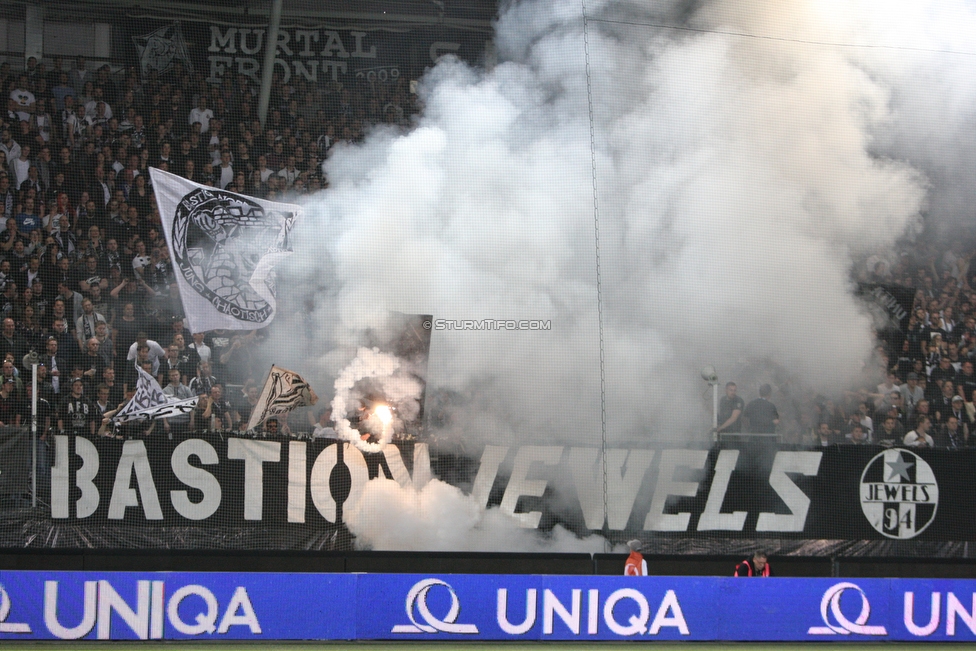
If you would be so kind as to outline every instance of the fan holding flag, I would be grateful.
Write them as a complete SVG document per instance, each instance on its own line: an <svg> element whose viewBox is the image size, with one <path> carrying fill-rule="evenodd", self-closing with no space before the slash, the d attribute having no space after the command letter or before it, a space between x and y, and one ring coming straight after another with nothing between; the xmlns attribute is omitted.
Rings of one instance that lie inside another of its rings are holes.
<svg viewBox="0 0 976 651"><path fill-rule="evenodd" d="M253 408L247 426L247 430L252 430L273 417L281 416L295 409L316 404L318 398L307 382L298 373L273 365L256 404Z"/></svg>
<svg viewBox="0 0 976 651"><path fill-rule="evenodd" d="M153 420L181 415L190 414L196 406L198 398L195 396L184 399L168 396L153 377L140 367L136 366L138 377L135 393L132 399L116 412L112 418L112 423L119 424L134 420Z"/></svg>

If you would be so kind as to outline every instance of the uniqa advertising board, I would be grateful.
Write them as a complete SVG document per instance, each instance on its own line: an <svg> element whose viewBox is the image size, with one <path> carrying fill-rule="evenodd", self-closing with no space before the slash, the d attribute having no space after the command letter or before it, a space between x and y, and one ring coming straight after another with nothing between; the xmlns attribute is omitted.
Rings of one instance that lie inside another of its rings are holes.
<svg viewBox="0 0 976 651"><path fill-rule="evenodd" d="M237 640L569 640L874 641L976 641L976 580L833 579L475 575L410 575L25 572L0 572L0 639L113 640L158 639Z"/></svg>

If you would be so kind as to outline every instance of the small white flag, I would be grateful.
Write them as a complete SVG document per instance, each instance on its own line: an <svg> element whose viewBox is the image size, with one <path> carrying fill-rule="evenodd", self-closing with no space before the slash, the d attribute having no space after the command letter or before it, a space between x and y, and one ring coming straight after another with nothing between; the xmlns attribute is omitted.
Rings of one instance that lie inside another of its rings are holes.
<svg viewBox="0 0 976 651"><path fill-rule="evenodd" d="M300 407L314 405L317 401L317 397L307 382L299 374L273 365L260 396L251 413L247 429L253 429L269 418L289 412Z"/></svg>
<svg viewBox="0 0 976 651"><path fill-rule="evenodd" d="M216 329L249 330L262 328L270 324L276 311L274 266L291 253L290 234L303 210L300 206L266 201L198 184L161 170L150 168L152 183L171 256L188 327L193 333Z"/></svg>
<svg viewBox="0 0 976 651"><path fill-rule="evenodd" d="M137 366L138 376L135 393L132 399L112 418L112 422L118 424L135 420L150 420L158 418L166 418L181 414L187 414L196 407L198 397L181 400L174 400L163 392L157 381L149 374Z"/></svg>

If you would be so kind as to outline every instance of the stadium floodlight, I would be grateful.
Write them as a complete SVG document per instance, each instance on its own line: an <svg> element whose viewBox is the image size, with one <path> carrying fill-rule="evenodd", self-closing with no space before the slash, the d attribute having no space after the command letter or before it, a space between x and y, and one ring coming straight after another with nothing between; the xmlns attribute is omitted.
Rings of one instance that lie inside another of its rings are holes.
<svg viewBox="0 0 976 651"><path fill-rule="evenodd" d="M710 365L704 367L701 371L701 378L711 385L716 385L718 382L718 377L717 372L714 366Z"/></svg>
<svg viewBox="0 0 976 651"><path fill-rule="evenodd" d="M702 379L708 383L712 389L712 431L716 441L718 437L717 429L718 425L718 415L719 397L718 390L719 384L717 370L713 365L708 365L702 368L701 373Z"/></svg>

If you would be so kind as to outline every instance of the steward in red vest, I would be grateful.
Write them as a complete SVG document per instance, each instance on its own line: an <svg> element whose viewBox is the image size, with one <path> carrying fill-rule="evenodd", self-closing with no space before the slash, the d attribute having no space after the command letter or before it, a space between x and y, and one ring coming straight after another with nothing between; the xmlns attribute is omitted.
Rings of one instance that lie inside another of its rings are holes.
<svg viewBox="0 0 976 651"><path fill-rule="evenodd" d="M642 547L641 541L635 539L627 542L627 544L631 552L626 561L624 575L629 576L647 576L647 563L640 551Z"/></svg>
<svg viewBox="0 0 976 651"><path fill-rule="evenodd" d="M746 559L739 563L735 568L734 577L767 577L771 576L770 566L768 562L766 553L761 551L756 551L751 559Z"/></svg>

